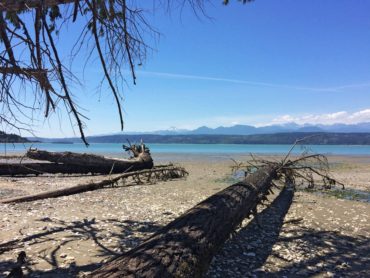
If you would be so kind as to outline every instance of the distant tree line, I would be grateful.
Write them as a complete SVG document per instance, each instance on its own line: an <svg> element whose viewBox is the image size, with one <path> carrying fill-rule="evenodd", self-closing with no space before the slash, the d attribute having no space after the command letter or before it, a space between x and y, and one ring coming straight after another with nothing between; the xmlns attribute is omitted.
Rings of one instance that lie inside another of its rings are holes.
<svg viewBox="0 0 370 278"><path fill-rule="evenodd" d="M1 131L0 132L0 143L25 143L30 142L29 140L20 136L13 134L7 134Z"/></svg>

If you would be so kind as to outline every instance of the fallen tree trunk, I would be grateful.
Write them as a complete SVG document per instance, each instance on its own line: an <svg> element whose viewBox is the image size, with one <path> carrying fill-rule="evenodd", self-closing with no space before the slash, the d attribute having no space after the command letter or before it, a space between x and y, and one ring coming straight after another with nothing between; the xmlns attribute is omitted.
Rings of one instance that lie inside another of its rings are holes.
<svg viewBox="0 0 370 278"><path fill-rule="evenodd" d="M22 163L0 164L0 175L7 175L11 176L20 175L28 175L32 174L37 175L46 173L51 174L59 173L66 174L86 174L90 173L94 174L99 173L99 174L122 173L130 171L134 171L153 168L153 161L151 156L149 150L143 147L138 152L134 145L133 148L134 157L127 159L116 159L90 154L83 154L68 152L51 152L33 149L31 149L25 154L28 158L47 161L53 163Z"/></svg>
<svg viewBox="0 0 370 278"><path fill-rule="evenodd" d="M207 270L213 256L243 219L255 211L257 205L268 192L273 180L277 175L279 165L269 165L248 176L244 182L239 182L213 195L191 209L156 233L142 244L110 262L91 273L89 277L190 277L201 277Z"/></svg>
<svg viewBox="0 0 370 278"><path fill-rule="evenodd" d="M121 159L107 158L102 156L91 154L84 154L69 152L50 152L41 150L33 149L27 150L26 157L37 160L42 160L57 163L61 163L71 165L75 165L87 167L97 167L110 168L115 167L123 169L125 168L127 169L129 168L133 170L147 169L153 167L153 161L150 154L146 152L142 152L135 154L135 157L128 159Z"/></svg>
<svg viewBox="0 0 370 278"><path fill-rule="evenodd" d="M184 168L171 166L169 167L160 167L157 169L150 169L131 172L125 173L116 177L108 179L103 180L99 182L78 185L74 186L53 191L46 192L38 194L24 196L11 198L3 200L0 200L0 203L6 204L9 203L18 203L27 202L50 198L54 198L58 197L71 195L94 190L109 186L116 184L119 180L128 178L133 177L133 181L140 184L146 182L151 182L159 180L165 180L184 177L188 174Z"/></svg>
<svg viewBox="0 0 370 278"><path fill-rule="evenodd" d="M9 164L0 164L0 176L19 176L30 175L51 174L55 174L59 173L64 174L107 174L112 173L112 174L125 172L127 170L132 170L125 167L107 167L91 166L73 165L50 163L13 163Z"/></svg>

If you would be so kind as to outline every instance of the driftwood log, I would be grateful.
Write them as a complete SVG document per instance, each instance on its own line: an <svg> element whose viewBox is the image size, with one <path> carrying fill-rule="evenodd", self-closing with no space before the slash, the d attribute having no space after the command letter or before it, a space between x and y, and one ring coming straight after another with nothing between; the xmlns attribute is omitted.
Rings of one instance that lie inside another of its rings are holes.
<svg viewBox="0 0 370 278"><path fill-rule="evenodd" d="M46 173L51 174L59 173L64 174L86 174L90 173L95 174L109 174L122 173L130 171L135 171L145 169L151 169L153 166L153 160L148 149L143 144L140 146L133 145L129 147L123 147L128 151L129 151L134 155L129 159L121 159L107 158L102 156L91 154L82 154L70 152L51 152L34 149L30 149L26 154L27 157L35 160L47 161L49 163L14 163L0 164L0 175L7 175L11 176L20 175L38 175Z"/></svg>
<svg viewBox="0 0 370 278"><path fill-rule="evenodd" d="M219 192L200 203L160 230L142 244L108 263L91 273L89 277L201 277L207 270L213 256L244 218L250 215L268 192L272 184L272 180L277 176L278 165L272 165L261 168L247 177L245 181L237 183Z"/></svg>
<svg viewBox="0 0 370 278"><path fill-rule="evenodd" d="M129 167L137 164L141 167L153 166L153 161L150 155L146 152L138 153L133 158L129 159L122 159L108 158L101 156L92 154L68 152L51 152L40 150L35 149L31 149L27 151L26 156L31 159L48 161L56 163L62 163L72 165L88 166L107 167Z"/></svg>
<svg viewBox="0 0 370 278"><path fill-rule="evenodd" d="M325 156L318 154L309 155L305 152L297 158L290 160L290 152L299 141L297 141L281 162L261 159L252 156L252 161L247 161L244 181L239 182L213 195L186 212L146 240L140 245L107 263L100 268L92 272L88 277L201 277L205 274L214 255L244 218L256 213L256 206L263 202L274 184L273 180L285 181L285 187L292 195L298 181L310 184L315 184L321 180L322 188L326 189L337 183L328 173L329 165ZM318 180L313 180L314 173Z"/></svg>
<svg viewBox="0 0 370 278"><path fill-rule="evenodd" d="M121 175L107 179L105 179L99 182L93 182L91 183L78 185L66 188L42 193L0 200L0 203L6 204L9 203L18 203L34 201L43 199L61 197L99 189L116 184L121 180L131 177L135 183L140 184L147 182L152 183L159 180L166 180L180 178L184 177L188 174L184 168L172 166L166 167L161 167L150 169L131 172L125 173Z"/></svg>
<svg viewBox="0 0 370 278"><path fill-rule="evenodd" d="M58 174L56 173L65 174L107 174L112 173L112 174L125 172L124 170L118 167L103 167L91 166L73 165L50 163L9 163L7 164L0 164L0 176L22 176L29 175L52 174Z"/></svg>
<svg viewBox="0 0 370 278"><path fill-rule="evenodd" d="M91 154L82 154L70 152L51 152L40 150L35 149L31 149L26 153L26 157L37 160L42 160L57 163L61 163L69 165L76 165L86 167L96 167L107 168L111 169L114 168L127 169L129 168L133 170L147 169L153 167L153 161L151 156L148 150L144 147L142 150L138 151L134 148L128 149L134 154L132 158L128 159L121 159L107 158L102 156ZM122 173L125 170L121 170Z"/></svg>

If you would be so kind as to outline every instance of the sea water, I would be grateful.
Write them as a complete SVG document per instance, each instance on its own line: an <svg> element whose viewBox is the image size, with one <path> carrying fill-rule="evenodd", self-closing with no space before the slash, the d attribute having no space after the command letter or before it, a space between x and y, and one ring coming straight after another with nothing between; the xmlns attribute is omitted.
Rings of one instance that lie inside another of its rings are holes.
<svg viewBox="0 0 370 278"><path fill-rule="evenodd" d="M188 154L233 155L237 154L241 155L250 153L257 154L271 154L276 155L285 154L291 149L291 145L269 144L160 144L152 143L147 145L153 155L160 154ZM82 153L88 153L118 155L124 152L122 144L114 143L91 143L87 148L84 144L78 143L71 144L57 143L2 143L0 146L0 155L24 154L30 148L35 148L43 150L59 152L68 151ZM291 153L298 154L307 151L314 153L319 153L327 155L369 156L370 156L370 145L307 145L301 146L297 145Z"/></svg>

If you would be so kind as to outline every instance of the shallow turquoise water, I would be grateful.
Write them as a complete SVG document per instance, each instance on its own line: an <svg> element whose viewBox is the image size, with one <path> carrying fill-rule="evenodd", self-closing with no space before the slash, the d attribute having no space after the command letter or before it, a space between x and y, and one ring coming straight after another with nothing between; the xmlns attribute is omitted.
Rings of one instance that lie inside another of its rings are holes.
<svg viewBox="0 0 370 278"><path fill-rule="evenodd" d="M250 153L261 154L286 154L292 146L288 145L236 144L147 144L153 154L161 153L166 154L218 154L222 155L233 154L246 154ZM3 155L7 154L24 153L29 147L52 151L62 151L83 152L101 154L119 154L123 153L122 144L112 143L92 143L88 148L83 144L62 144L44 143L22 144L23 143L9 144L0 144L0 154ZM297 145L293 152L294 153L300 153L307 149L312 152L330 155L356 155L363 156L370 155L370 145L310 145L303 148Z"/></svg>

